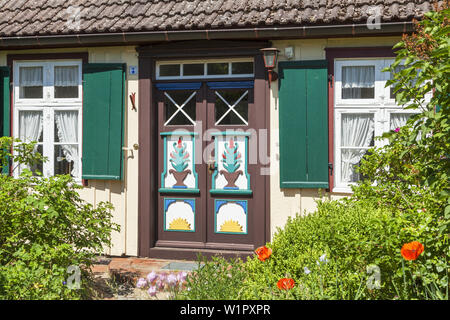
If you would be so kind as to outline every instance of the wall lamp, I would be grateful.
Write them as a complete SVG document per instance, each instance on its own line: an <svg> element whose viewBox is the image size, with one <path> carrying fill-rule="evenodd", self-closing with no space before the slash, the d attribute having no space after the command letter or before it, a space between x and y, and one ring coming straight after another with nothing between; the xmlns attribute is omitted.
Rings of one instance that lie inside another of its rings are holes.
<svg viewBox="0 0 450 320"><path fill-rule="evenodd" d="M265 48L259 50L263 53L265 68L268 70L269 88L272 81L276 81L278 78L278 74L274 71L273 70L275 67L277 62L278 54L279 50L276 48Z"/></svg>

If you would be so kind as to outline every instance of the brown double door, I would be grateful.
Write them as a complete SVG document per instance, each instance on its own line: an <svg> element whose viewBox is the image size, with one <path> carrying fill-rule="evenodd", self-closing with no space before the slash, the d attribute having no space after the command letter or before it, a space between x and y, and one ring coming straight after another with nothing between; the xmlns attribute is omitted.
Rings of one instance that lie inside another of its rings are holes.
<svg viewBox="0 0 450 320"><path fill-rule="evenodd" d="M265 171L260 161L266 154L268 140L265 128L265 99L260 95L255 95L254 79L243 81L217 81L156 83L156 90L159 130L158 153L158 191L157 236L156 247L245 251L249 252L266 241L266 196L267 196Z"/></svg>

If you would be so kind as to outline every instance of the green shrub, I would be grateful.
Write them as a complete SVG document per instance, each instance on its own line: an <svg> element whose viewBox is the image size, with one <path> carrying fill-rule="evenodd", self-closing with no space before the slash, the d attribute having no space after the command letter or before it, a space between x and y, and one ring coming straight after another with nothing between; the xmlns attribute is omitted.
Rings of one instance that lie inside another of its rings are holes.
<svg viewBox="0 0 450 320"><path fill-rule="evenodd" d="M272 256L262 263L256 257L247 261L246 268L248 274L241 297L248 299L271 299L275 298L312 299L393 299L397 296L401 298L429 298L425 286L430 283L444 295L448 286L448 281L446 260L449 256L448 241L439 232L439 221L423 211L412 214L390 211L369 201L327 201L318 203L318 209L315 213L305 216L298 216L289 220L283 229L277 232L270 246L273 251ZM418 260L406 263L400 253L401 245L414 240L420 241L425 247L425 252ZM287 275L294 279L297 285L288 296L276 288L277 280ZM404 289L403 269L409 275L413 275L415 281L409 281ZM376 288L373 282L376 268L380 273L380 287ZM319 261L322 255L326 255L327 263ZM305 267L311 272L306 275Z"/></svg>
<svg viewBox="0 0 450 320"><path fill-rule="evenodd" d="M220 256L213 256L209 261L205 256L198 255L198 267L196 271L187 275L185 286L186 289L176 293L175 299L198 300L233 300L239 298L239 292L242 288L242 284L246 276L242 260L238 259L226 259Z"/></svg>
<svg viewBox="0 0 450 320"><path fill-rule="evenodd" d="M110 233L114 230L119 231L119 226L111 222L111 204L101 203L95 208L81 199L77 190L83 188L76 184L70 176L63 175L49 178L33 177L29 170L24 169L19 178L0 174L0 299L79 299L88 297L91 277L90 267L96 254L103 251L104 247L110 245ZM22 163L31 164L42 160L41 156L32 152L24 153L20 150L34 150L34 144L24 144L16 149L19 153L14 156L9 152L12 142L10 138L2 137L0 141L0 148L3 158L0 163L6 164L5 158L9 157ZM80 290L69 286L72 282L70 277L75 275L78 267L80 271Z"/></svg>

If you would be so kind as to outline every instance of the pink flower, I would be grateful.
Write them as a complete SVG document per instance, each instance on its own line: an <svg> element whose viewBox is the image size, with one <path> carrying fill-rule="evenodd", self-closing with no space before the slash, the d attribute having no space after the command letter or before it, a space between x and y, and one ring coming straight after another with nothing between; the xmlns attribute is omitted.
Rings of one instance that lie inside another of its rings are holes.
<svg viewBox="0 0 450 320"><path fill-rule="evenodd" d="M167 280L167 284L170 286L175 286L178 280L176 275L171 273L171 274L168 275Z"/></svg>
<svg viewBox="0 0 450 320"><path fill-rule="evenodd" d="M158 275L153 271L147 275L147 279L149 283L151 283L155 281L158 277Z"/></svg>
<svg viewBox="0 0 450 320"><path fill-rule="evenodd" d="M398 127L393 131L398 132L400 131L400 128Z"/></svg>
<svg viewBox="0 0 450 320"><path fill-rule="evenodd" d="M139 278L136 285L137 288L141 288L146 286L147 285L147 281L143 278Z"/></svg>
<svg viewBox="0 0 450 320"><path fill-rule="evenodd" d="M181 283L185 281L186 281L187 273L185 272L180 272L177 276L178 281Z"/></svg>
<svg viewBox="0 0 450 320"><path fill-rule="evenodd" d="M157 290L156 286L150 286L150 287L147 292L148 292L149 295L153 297L156 296Z"/></svg>

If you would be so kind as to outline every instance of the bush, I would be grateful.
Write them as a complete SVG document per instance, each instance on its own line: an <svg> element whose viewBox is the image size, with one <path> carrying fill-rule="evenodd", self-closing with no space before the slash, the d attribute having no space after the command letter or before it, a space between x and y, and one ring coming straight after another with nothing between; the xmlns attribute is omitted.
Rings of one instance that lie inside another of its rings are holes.
<svg viewBox="0 0 450 320"><path fill-rule="evenodd" d="M119 226L111 222L111 204L101 203L95 208L81 199L77 190L83 188L76 184L70 176L63 175L49 178L33 177L29 170L24 169L19 178L0 174L0 299L79 299L88 297L91 277L90 267L96 254L103 251L104 247L110 245L110 233L114 230L119 231ZM14 156L9 152L13 139L4 137L0 141L3 158L0 163L5 166L7 157L29 165L42 160L41 156L33 152L24 153L20 150L34 150L34 144L21 144L17 146L18 153ZM77 277L78 269L80 274L80 289L70 286ZM16 140L16 145L20 142Z"/></svg>
<svg viewBox="0 0 450 320"><path fill-rule="evenodd" d="M230 300L237 299L242 288L242 284L247 274L244 268L242 260L238 259L226 259L220 256L213 256L209 261L205 256L198 255L198 267L196 271L189 274L187 276L184 290L176 292L175 299L182 300Z"/></svg>
<svg viewBox="0 0 450 320"><path fill-rule="evenodd" d="M427 288L436 288L445 296L448 285L448 280L446 260L449 256L447 240L439 234L439 222L424 211L408 214L397 211L390 211L369 201L328 201L318 203L318 210L313 214L290 219L283 230L279 230L270 246L273 252L272 256L263 263L256 258L247 261L246 268L249 274L244 284L245 288L241 298L250 299L271 299L275 298L310 299L362 299L429 298ZM420 241L425 247L425 252L417 261L405 263L400 251L404 244L413 240ZM276 288L277 280L287 275L293 278L297 284L288 296ZM414 281L404 282L404 273L414 276ZM376 283L378 271L380 283Z"/></svg>

